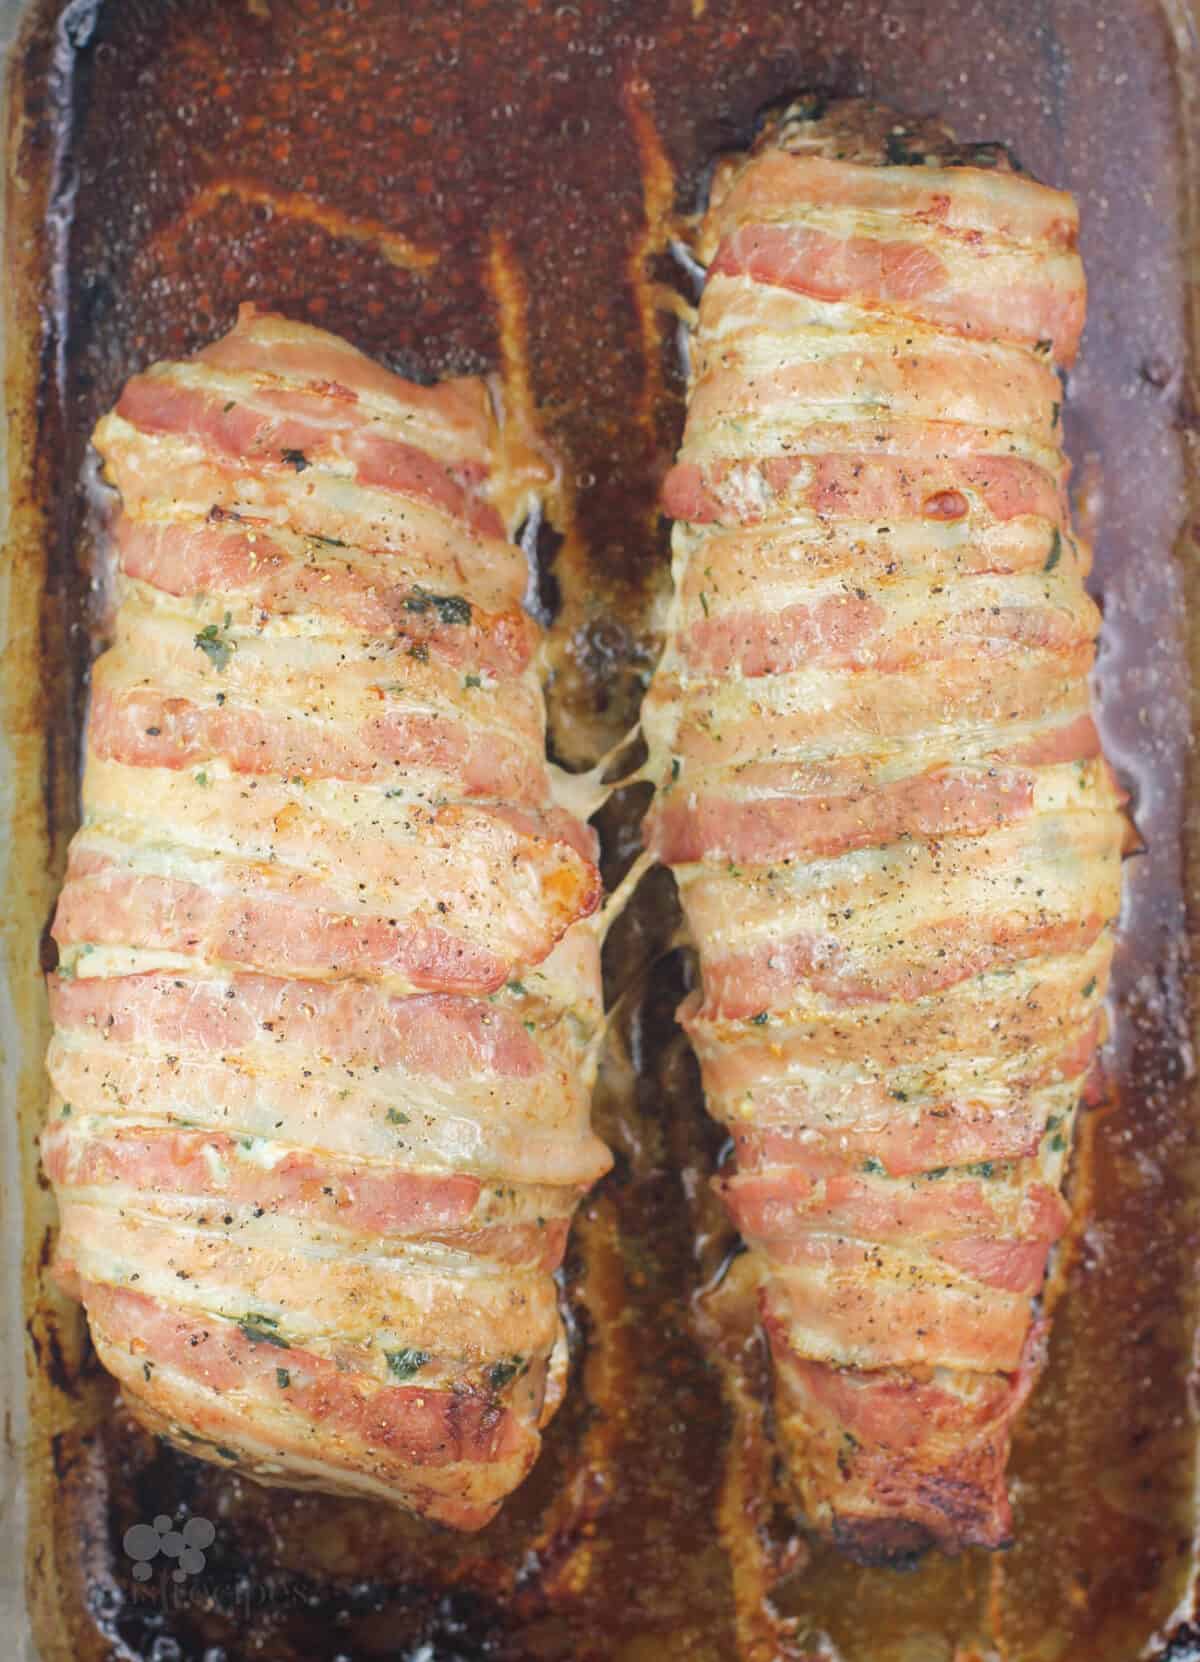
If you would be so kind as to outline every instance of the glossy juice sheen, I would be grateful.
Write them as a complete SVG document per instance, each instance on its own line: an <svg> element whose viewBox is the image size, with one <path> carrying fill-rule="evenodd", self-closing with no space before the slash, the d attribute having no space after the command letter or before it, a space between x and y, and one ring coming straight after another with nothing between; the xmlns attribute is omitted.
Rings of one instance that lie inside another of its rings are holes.
<svg viewBox="0 0 1200 1662"><path fill-rule="evenodd" d="M1106 747L1131 789L1146 851L1128 867L1111 1102L1084 1126L1076 1168L1088 1204L1056 1309L1051 1361L1015 1438L1016 1548L1002 1557L931 1558L906 1578L809 1554L751 1481L743 1523L730 1520L740 1453L693 1307L729 1242L704 1186L720 1147L671 1016L687 974L679 959L640 974L671 937L676 913L667 876L649 878L609 946L610 992L625 992L598 1098L597 1129L617 1150L617 1169L581 1210L567 1277L578 1342L571 1388L533 1477L484 1536L460 1542L372 1506L263 1491L163 1450L132 1427L61 1317L34 1316L45 1392L57 1392L56 1583L45 1601L81 1659L106 1656L118 1636L139 1657L171 1638L186 1656L261 1642L272 1659L399 1656L428 1641L438 1655L645 1659L839 1655L849 1662L1125 1662L1170 1621L1192 1562L1195 1441L1187 1389L1194 1328L1192 1213L1200 1186L1192 1127L1185 958L1189 652L1183 566L1172 553L1187 521L1190 363L1184 295L1186 40L1150 0L778 5L690 0L423 6L392 0L145 4L40 9L26 38L14 104L25 177L56 182L38 289L45 302L35 493L48 515L42 715L52 738L41 833L59 866L73 825L88 633L103 634L106 567L86 438L132 369L197 348L248 298L333 329L403 372L428 376L501 368L565 462L540 592L557 609L548 662L552 739L561 761L586 766L629 728L656 652L652 608L667 584L666 540L655 497L683 423L675 321L659 300L680 281L667 244L702 198L713 154L746 143L759 108L803 86L860 94L949 120L964 139L1004 139L1035 174L1080 196L1090 319L1064 413L1081 529L1094 535L1105 624L1097 687ZM208 1562L220 1586L249 1585L247 1612L137 1602L121 1542L126 1528L182 1505L220 1525ZM633 847L645 792L627 791L602 816L614 875ZM791 1573L777 1592L791 1632L755 1612L765 1539Z"/></svg>

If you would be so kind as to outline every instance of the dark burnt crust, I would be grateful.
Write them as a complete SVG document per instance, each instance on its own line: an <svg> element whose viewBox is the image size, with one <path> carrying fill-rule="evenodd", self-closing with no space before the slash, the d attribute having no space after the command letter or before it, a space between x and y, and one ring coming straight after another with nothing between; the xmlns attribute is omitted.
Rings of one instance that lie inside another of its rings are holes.
<svg viewBox="0 0 1200 1662"><path fill-rule="evenodd" d="M924 1556L934 1548L951 1557L968 1546L982 1546L994 1551L1007 1550L1012 1544L1011 1536L978 1542L958 1536L947 1539L923 1523L897 1518L863 1517L844 1517L835 1514L831 1522L830 1538L839 1551L854 1562L866 1568L886 1568L902 1572L915 1570Z"/></svg>
<svg viewBox="0 0 1200 1662"><path fill-rule="evenodd" d="M980 1546L992 1551L1006 1551L1013 1545L1012 1536L978 1542L956 1536L948 1539L927 1526L918 1522L896 1518L870 1517L845 1517L834 1514L829 1531L831 1541L844 1556L865 1568L885 1568L901 1572L914 1571L929 1552L936 1550L953 1558L968 1547Z"/></svg>
<svg viewBox="0 0 1200 1662"><path fill-rule="evenodd" d="M817 1533L827 1535L839 1549L862 1564L910 1567L929 1550L953 1557L968 1549L1003 1550L1012 1544L1011 1517L1003 1484L1004 1448L991 1427L978 1437L968 1438L958 1452L931 1469L912 1471L896 1453L879 1446L858 1443L849 1455L810 1429L808 1448L796 1451L811 1462L815 1488L825 1496L808 1520Z"/></svg>
<svg viewBox="0 0 1200 1662"><path fill-rule="evenodd" d="M969 1479L958 1480L940 1473L920 1479L916 1485L918 1504L912 1508L925 1517L843 1514L834 1509L829 1520L829 1536L838 1549L861 1565L902 1569L913 1568L926 1553L935 1549L952 1558L971 1547L1000 1552L1012 1546L1013 1538L1007 1520L1003 1529L994 1527L995 1510L988 1495Z"/></svg>
<svg viewBox="0 0 1200 1662"><path fill-rule="evenodd" d="M835 98L815 92L800 95L785 104L774 106L765 113L751 155L773 147L795 155L812 155L864 165L962 167L1020 173L1024 171L1008 147L998 142L960 144L950 127L935 118L902 115L890 107L861 98Z"/></svg>
<svg viewBox="0 0 1200 1662"><path fill-rule="evenodd" d="M913 1571L925 1555L937 1545L934 1534L923 1524L898 1518L858 1517L834 1515L831 1522L830 1538L839 1551L854 1562L866 1568L888 1568L899 1571Z"/></svg>
<svg viewBox="0 0 1200 1662"><path fill-rule="evenodd" d="M989 1441L983 1443L983 1471L973 1470L970 1455L958 1462L959 1476L953 1467L911 1476L896 1470L896 1511L869 1514L839 1513L834 1501L830 1524L832 1538L840 1545L847 1531L852 1541L862 1543L863 1549L886 1554L875 1562L893 1562L896 1556L915 1558L934 1548L951 1557L967 1549L1003 1550L1012 1544L1011 1520L1006 1503L1000 1506L987 1470L989 1454L1002 1473L1002 1451ZM874 1484L875 1498L887 1503L887 1460L876 1462L879 1469Z"/></svg>
<svg viewBox="0 0 1200 1662"><path fill-rule="evenodd" d="M1005 1481L1008 1430L1034 1385L1044 1362L1045 1325L1032 1328L1019 1372L995 1376L996 1394L972 1412L964 1406L962 1421L944 1426L930 1456L914 1467L903 1446L869 1435L860 1423L852 1436L800 1407L786 1420L794 1455L807 1464L812 1475L808 1524L859 1563L909 1567L931 1549L953 1557L971 1548L1002 1552L1012 1544L1012 1518ZM917 1378L900 1369L864 1374L850 1367L833 1371L852 1378L888 1375L910 1392L926 1390ZM786 1388L787 1370L772 1351L773 1380ZM793 1478L793 1494L802 1507L805 1498ZM936 1413L926 1400L921 1412Z"/></svg>

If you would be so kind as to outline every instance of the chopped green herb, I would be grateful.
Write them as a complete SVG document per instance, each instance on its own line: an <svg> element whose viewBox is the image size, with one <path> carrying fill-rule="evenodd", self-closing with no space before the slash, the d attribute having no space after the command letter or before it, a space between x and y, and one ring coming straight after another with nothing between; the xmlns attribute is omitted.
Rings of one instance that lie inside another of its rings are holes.
<svg viewBox="0 0 1200 1662"><path fill-rule="evenodd" d="M789 107L787 112L788 118L800 121L817 121L824 115L828 107L829 99L825 93L812 92L800 95Z"/></svg>
<svg viewBox="0 0 1200 1662"><path fill-rule="evenodd" d="M426 644L417 642L410 645L406 654L412 659L421 663L425 663L429 661L429 652Z"/></svg>
<svg viewBox="0 0 1200 1662"><path fill-rule="evenodd" d="M949 1168L945 1166L936 1168L930 1170L924 1174L927 1180L935 1180L940 1179L945 1176Z"/></svg>
<svg viewBox="0 0 1200 1662"><path fill-rule="evenodd" d="M526 1031L532 1034L536 1031L536 1024L531 1020L526 1020L522 1023Z"/></svg>
<svg viewBox="0 0 1200 1662"><path fill-rule="evenodd" d="M434 594L415 585L412 593L404 602L406 610L419 614L428 613L431 609L436 611L441 622L447 625L463 625L471 623L472 611L470 603L462 596L446 596Z"/></svg>
<svg viewBox="0 0 1200 1662"><path fill-rule="evenodd" d="M482 682L481 677L477 674L472 673L465 676L463 684L465 688L472 689L478 689L482 687Z"/></svg>
<svg viewBox="0 0 1200 1662"><path fill-rule="evenodd" d="M284 448L281 453L283 462L288 465L293 467L297 473L303 472L311 465L301 450L292 448Z"/></svg>
<svg viewBox="0 0 1200 1662"><path fill-rule="evenodd" d="M206 772L202 770L194 776L194 782L201 787L207 787L209 780Z"/></svg>
<svg viewBox="0 0 1200 1662"><path fill-rule="evenodd" d="M671 779L673 783L680 778L681 765L679 757L673 757L671 764Z"/></svg>
<svg viewBox="0 0 1200 1662"><path fill-rule="evenodd" d="M994 1163L990 1161L983 1161L966 1166L967 1173L986 1179L992 1178L994 1174Z"/></svg>
<svg viewBox="0 0 1200 1662"><path fill-rule="evenodd" d="M194 636L194 646L205 654L219 672L226 668L232 654L236 649L237 643L224 637L221 630L228 630L232 615L227 611L224 617L223 625L209 624Z"/></svg>
<svg viewBox="0 0 1200 1662"><path fill-rule="evenodd" d="M1096 990L1097 984L1096 978L1092 977L1082 990L1082 997L1087 998L1092 996Z"/></svg>
<svg viewBox="0 0 1200 1662"><path fill-rule="evenodd" d="M68 1102L64 1102L60 1109L60 1117L66 1118L71 1116L73 1112L73 1105Z"/></svg>
<svg viewBox="0 0 1200 1662"><path fill-rule="evenodd" d="M887 1175L886 1168L882 1161L875 1157L869 1157L862 1162L862 1170L867 1173L874 1175Z"/></svg>
<svg viewBox="0 0 1200 1662"><path fill-rule="evenodd" d="M1052 350L1053 342L1050 338L1043 338L1036 341L1034 349L1037 354L1044 356L1049 355Z"/></svg>
<svg viewBox="0 0 1200 1662"><path fill-rule="evenodd" d="M1022 171L1004 145L989 142L970 146L968 150L968 164L981 169L994 169L999 166L1002 157L1007 157L1015 173Z"/></svg>
<svg viewBox="0 0 1200 1662"><path fill-rule="evenodd" d="M265 1343L286 1349L290 1348L288 1341L272 1330L278 1326L276 1319L265 1315L251 1313L238 1320L236 1324L245 1337L253 1343Z"/></svg>
<svg viewBox="0 0 1200 1662"><path fill-rule="evenodd" d="M1066 1144L1065 1138L1061 1132L1056 1132L1050 1139L1049 1146L1053 1152L1060 1152L1064 1151Z"/></svg>
<svg viewBox="0 0 1200 1662"><path fill-rule="evenodd" d="M507 982L507 989L518 996L527 996L528 990L520 980L515 979Z"/></svg>
<svg viewBox="0 0 1200 1662"><path fill-rule="evenodd" d="M1055 568L1061 559L1062 547L1062 540L1059 528L1054 528L1049 553L1043 567L1044 572L1050 572Z"/></svg>
<svg viewBox="0 0 1200 1662"><path fill-rule="evenodd" d="M389 1123L405 1125L410 1124L410 1117L401 1111L393 1107L389 1107L386 1113L386 1117Z"/></svg>
<svg viewBox="0 0 1200 1662"><path fill-rule="evenodd" d="M235 406L236 401L230 400L223 405L223 413L227 413L232 410Z"/></svg>
<svg viewBox="0 0 1200 1662"><path fill-rule="evenodd" d="M706 618L710 615L708 599L705 592L701 591L699 597L702 608Z"/></svg>
<svg viewBox="0 0 1200 1662"><path fill-rule="evenodd" d="M1062 1116L1058 1114L1050 1114L1047 1119L1046 1124L1046 1132L1052 1131L1062 1123Z"/></svg>
<svg viewBox="0 0 1200 1662"><path fill-rule="evenodd" d="M885 155L887 164L895 166L916 166L923 165L925 161L925 153L913 147L909 135L901 131L889 133L885 141Z"/></svg>
<svg viewBox="0 0 1200 1662"><path fill-rule="evenodd" d="M309 539L328 546L343 548L349 545L344 540L313 533L309 533Z"/></svg>
<svg viewBox="0 0 1200 1662"><path fill-rule="evenodd" d="M1052 428L1057 428L1060 419L1061 409L1061 403L1057 401L1053 401L1051 407L1051 424Z"/></svg>
<svg viewBox="0 0 1200 1662"><path fill-rule="evenodd" d="M892 1098L900 1102L907 1102L909 1098L906 1092L897 1089L890 1092Z"/></svg>
<svg viewBox="0 0 1200 1662"><path fill-rule="evenodd" d="M431 1360L431 1353L415 1348L404 1348L397 1351L384 1352L389 1370L396 1378L403 1380L412 1377Z"/></svg>
<svg viewBox="0 0 1200 1662"><path fill-rule="evenodd" d="M493 1390L499 1391L511 1382L520 1371L523 1364L523 1358L519 1355L515 1355L509 1359L492 1364L487 1371L489 1380Z"/></svg>
<svg viewBox="0 0 1200 1662"><path fill-rule="evenodd" d="M290 1373L288 1369L280 1367L276 1367L276 1374L277 1384L280 1389L287 1389L290 1385Z"/></svg>
<svg viewBox="0 0 1200 1662"><path fill-rule="evenodd" d="M213 1444L215 1451L221 1457L230 1461L236 1462L239 1457L236 1451L226 1445L218 1444Z"/></svg>
<svg viewBox="0 0 1200 1662"><path fill-rule="evenodd" d="M851 1471L851 1456L860 1449L860 1443L852 1433L845 1431L842 1437L841 1443L838 1448L836 1459L839 1470L844 1479L849 1479Z"/></svg>
<svg viewBox="0 0 1200 1662"><path fill-rule="evenodd" d="M765 1009L749 1019L752 1025L766 1025L769 1019L768 1013Z"/></svg>
<svg viewBox="0 0 1200 1662"><path fill-rule="evenodd" d="M150 1382L152 1371L152 1364L147 1361L143 1361L143 1377L146 1382Z"/></svg>

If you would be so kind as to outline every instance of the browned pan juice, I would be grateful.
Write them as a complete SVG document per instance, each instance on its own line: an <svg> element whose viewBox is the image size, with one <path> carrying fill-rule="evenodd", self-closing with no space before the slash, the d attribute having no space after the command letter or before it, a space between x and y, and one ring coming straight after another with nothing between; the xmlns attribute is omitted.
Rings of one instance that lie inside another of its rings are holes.
<svg viewBox="0 0 1200 1662"><path fill-rule="evenodd" d="M746 1516L748 1559L792 1566L775 1595L782 1622L758 1613L743 1559L734 1575L715 1526L732 1422L692 1319L693 1298L725 1247L701 1197L721 1136L703 1117L693 1066L671 1020L687 969L676 956L647 974L675 927L670 879L654 873L609 942L611 992L623 995L596 1110L617 1166L580 1212L567 1269L577 1339L572 1387L531 1480L483 1535L461 1540L370 1504L269 1492L162 1448L130 1425L70 1330L42 1315L31 1324L47 1386L74 1399L76 1427L56 1438L56 1550L34 1561L67 1656L220 1662L395 1658L696 1659L844 1658L846 1662L1128 1662L1170 1623L1192 1567L1196 1436L1189 1396L1199 1182L1188 1033L1186 815L1190 725L1188 459L1196 428L1185 305L1187 13L1143 0L758 0L475 0L423 5L400 0L43 0L27 34L14 107L22 165L56 191L45 248L39 492L52 526L43 628L53 757L45 799L59 865L73 826L82 704L99 553L86 459L89 430L136 367L189 352L227 327L244 298L337 331L400 371L425 377L503 368L565 461L564 521L544 541L543 596L556 602L550 725L560 760L586 766L627 731L655 656L649 605L667 582L666 537L655 496L683 423L675 320L659 307L675 213L699 207L713 153L746 142L761 106L801 87L862 94L951 121L964 139L1005 139L1033 172L1080 195L1091 315L1065 415L1084 529L1094 529L1106 631L1099 686L1107 746L1131 788L1146 850L1129 864L1112 1105L1092 1115L1076 1170L1091 1195L1056 1316L1050 1366L1018 1430L1013 1472L1018 1542L1008 1555L926 1560L914 1574L860 1569L793 1542L786 1520ZM194 1588L140 1591L120 1543L130 1524L191 1511L217 1525L206 1574ZM603 813L611 876L629 858L645 793L627 792Z"/></svg>

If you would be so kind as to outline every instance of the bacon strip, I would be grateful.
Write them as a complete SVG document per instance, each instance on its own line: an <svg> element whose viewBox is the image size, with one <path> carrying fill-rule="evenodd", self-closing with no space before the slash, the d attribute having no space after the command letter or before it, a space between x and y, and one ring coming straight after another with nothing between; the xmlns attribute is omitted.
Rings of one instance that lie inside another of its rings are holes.
<svg viewBox="0 0 1200 1662"><path fill-rule="evenodd" d="M156 365L130 382L95 440L124 504L116 535L123 585L113 648L96 664L83 813L53 927L51 1113L41 1148L62 1209L57 1274L85 1303L98 1352L145 1423L185 1448L266 1481L376 1496L464 1530L482 1527L529 1469L562 1391L565 1350L554 1281L575 1203L609 1163L587 1120L600 1008L597 938L585 921L601 899L594 835L553 797L533 624L520 609L526 569L496 506L511 499L491 397L478 380L414 387L324 333L243 307L235 331L186 363Z"/></svg>
<svg viewBox="0 0 1200 1662"><path fill-rule="evenodd" d="M771 125L750 155L719 169L698 249L710 263L692 347L693 382L683 445L662 493L674 525L676 593L666 647L643 713L657 795L645 826L646 846L674 866L702 980L679 1014L698 1051L710 1110L730 1129L736 1158L717 1185L751 1252L775 1369L775 1423L800 1505L812 1525L864 1561L1005 1542L1012 1526L1003 1482L1010 1426L1037 1368L1032 1302L1069 1216L1060 1192L1077 1108L1100 1041L1126 834L1122 791L1100 754L1087 693L1099 615L1082 588L1090 557L1071 531L1056 368L1071 363L1082 324L1084 293L1070 198L954 150L896 164L885 117L837 104L814 123L799 105Z"/></svg>

